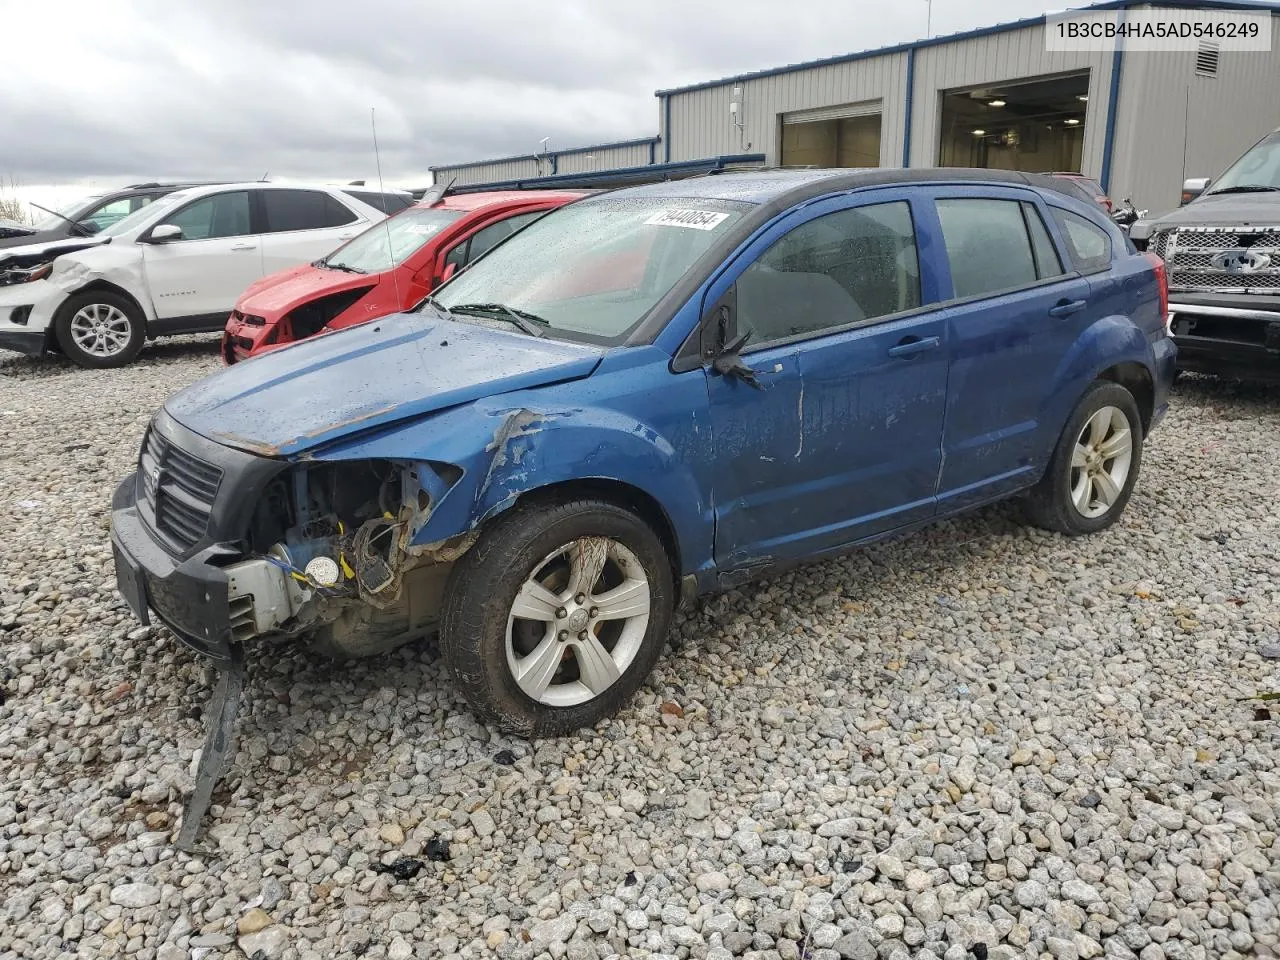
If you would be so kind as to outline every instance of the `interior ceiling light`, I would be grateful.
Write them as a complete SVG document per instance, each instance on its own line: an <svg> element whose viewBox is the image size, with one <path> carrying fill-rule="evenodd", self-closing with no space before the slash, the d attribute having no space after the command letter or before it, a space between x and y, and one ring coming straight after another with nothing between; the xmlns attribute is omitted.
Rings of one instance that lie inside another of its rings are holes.
<svg viewBox="0 0 1280 960"><path fill-rule="evenodd" d="M1006 101L999 99L989 101L989 106L998 108L999 107L1003 107L1006 105Z"/></svg>
<svg viewBox="0 0 1280 960"><path fill-rule="evenodd" d="M1064 124L1072 126L1078 125L1081 121L1078 119L1073 118L1064 120Z"/></svg>
<svg viewBox="0 0 1280 960"><path fill-rule="evenodd" d="M975 136L981 136L985 135L986 131L980 128L972 130L972 134Z"/></svg>

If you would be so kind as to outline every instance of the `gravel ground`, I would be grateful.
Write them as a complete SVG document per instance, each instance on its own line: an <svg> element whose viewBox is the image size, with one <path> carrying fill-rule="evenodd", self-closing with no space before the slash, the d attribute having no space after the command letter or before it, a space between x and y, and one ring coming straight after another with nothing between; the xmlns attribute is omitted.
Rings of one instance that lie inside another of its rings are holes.
<svg viewBox="0 0 1280 960"><path fill-rule="evenodd" d="M1120 528L1074 542L1022 527L1010 507L989 510L704 602L677 627L679 645L628 709L594 733L532 745L479 727L452 689L428 643L336 672L280 646L253 654L235 764L215 802L207 856L174 853L170 841L187 792L213 673L162 629L140 628L116 597L107 535L109 494L131 467L146 420L168 393L217 367L208 338L153 345L131 369L98 373L13 357L0 365L0 958L182 958L497 957L894 958L1139 957L1143 960L1280 956L1277 723L1251 695L1280 688L1273 652L1280 620L1280 390L1188 378L1149 448L1139 489ZM403 857L421 865L410 880L372 869Z"/></svg>

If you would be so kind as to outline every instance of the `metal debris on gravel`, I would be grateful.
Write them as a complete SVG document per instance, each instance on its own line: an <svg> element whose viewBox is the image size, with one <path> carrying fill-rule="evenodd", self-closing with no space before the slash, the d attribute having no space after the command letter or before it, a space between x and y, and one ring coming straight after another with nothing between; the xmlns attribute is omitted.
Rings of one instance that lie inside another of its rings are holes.
<svg viewBox="0 0 1280 960"><path fill-rule="evenodd" d="M0 363L0 959L136 957L140 960L370 958L500 957L875 960L1037 957L1220 960L1280 953L1280 779L1277 722L1256 697L1280 689L1275 661L1264 659L1280 628L1280 390L1185 377L1147 452L1137 493L1118 528L1072 541L1022 526L1005 505L704 601L677 621L677 647L620 717L570 738L529 744L480 727L454 692L430 643L337 670L281 645L252 649L235 759L214 801L206 854L188 857L172 845L203 731L199 715L214 674L161 628L139 627L116 596L108 536L110 493L131 467L145 423L170 392L217 368L215 341L191 337L149 346L131 368L97 372L16 357Z"/></svg>

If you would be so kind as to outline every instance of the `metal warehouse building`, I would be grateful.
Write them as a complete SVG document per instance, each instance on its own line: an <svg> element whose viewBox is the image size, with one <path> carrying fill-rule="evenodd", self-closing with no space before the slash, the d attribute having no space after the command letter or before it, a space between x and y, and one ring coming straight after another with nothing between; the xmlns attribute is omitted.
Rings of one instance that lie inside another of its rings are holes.
<svg viewBox="0 0 1280 960"><path fill-rule="evenodd" d="M1136 10L1218 9L1270 12L1272 52L1225 51L1210 41L1190 50L1076 52L1047 50L1044 17L658 91L660 129L656 137L432 168L435 181L469 189L523 185L616 185L640 178L684 175L738 165L893 166L973 166L1045 172L1076 170L1098 180L1115 199L1131 197L1138 206L1158 211L1176 206L1185 177L1217 175L1255 141L1280 124L1280 5L1215 0L1151 3L1117 0L1082 9L1113 12L1119 19Z"/></svg>

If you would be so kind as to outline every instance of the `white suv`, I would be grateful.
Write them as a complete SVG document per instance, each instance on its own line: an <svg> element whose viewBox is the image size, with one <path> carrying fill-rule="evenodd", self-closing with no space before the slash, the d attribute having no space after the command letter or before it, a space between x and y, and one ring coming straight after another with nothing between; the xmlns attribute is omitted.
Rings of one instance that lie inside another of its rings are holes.
<svg viewBox="0 0 1280 960"><path fill-rule="evenodd" d="M82 367L122 367L136 357L146 339L164 335L221 330L240 293L253 282L272 272L318 259L383 217L384 213L340 187L284 185L258 182L204 186L169 194L96 234L88 248L61 253L51 248L47 256L39 246L13 247L0 252L0 348L36 355L56 348Z"/></svg>

